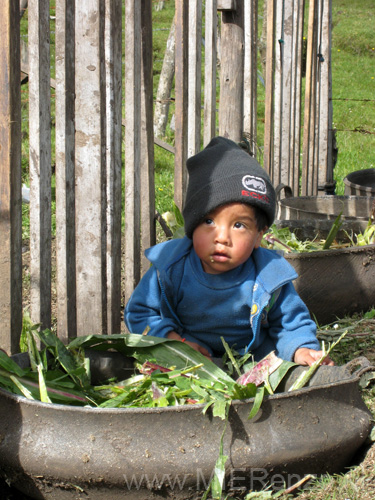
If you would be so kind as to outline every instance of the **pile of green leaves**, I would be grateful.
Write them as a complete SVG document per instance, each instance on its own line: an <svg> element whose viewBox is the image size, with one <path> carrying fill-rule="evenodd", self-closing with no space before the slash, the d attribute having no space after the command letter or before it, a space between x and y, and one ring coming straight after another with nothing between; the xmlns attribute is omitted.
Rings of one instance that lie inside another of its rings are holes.
<svg viewBox="0 0 375 500"><path fill-rule="evenodd" d="M257 413L264 396L275 392L288 371L295 363L280 360L272 353L258 363L251 361L248 354L241 358L236 356L222 338L228 359L227 366L231 375L185 343L177 341L149 336L131 334L109 335L93 335L76 338L66 347L51 330L40 331L37 325L33 325L25 319L24 334L27 340L30 367L23 368L0 349L0 384L3 388L27 398L44 402L105 408L160 407L190 404L202 404L204 413L211 406L215 416L225 419L227 408L233 400L255 398L249 419ZM84 352L89 349L101 352L117 351L135 360L134 374L125 380L111 380L101 385L91 385L90 362ZM44 347L39 350L36 340Z"/></svg>
<svg viewBox="0 0 375 500"><path fill-rule="evenodd" d="M296 234L291 231L289 227L279 228L275 225L272 225L269 231L264 236L262 242L263 247L277 250L281 250L288 253L291 252L308 252L322 250L323 244L317 240L307 240L303 241L297 238Z"/></svg>
<svg viewBox="0 0 375 500"><path fill-rule="evenodd" d="M176 341L132 334L118 335L94 335L76 338L67 347L49 330L40 331L37 327L30 324L23 328L27 340L30 367L22 368L2 351L0 351L0 385L7 390L33 400L39 400L45 403L51 403L109 408L152 407L177 406L187 404L204 404L204 413L211 406L214 415L225 419L226 410L232 400L254 398L254 405L249 417L254 416L259 408L265 394L273 393L293 363L284 362L272 373L271 361L267 359L258 364L252 363L243 364L249 372L259 373L259 366L267 365L267 371L263 371L263 379L246 378L245 384L240 378L236 382L229 374L185 343ZM135 359L134 375L125 380L110 380L105 384L94 386L90 384L90 368L89 359L84 355L87 349L101 351L115 350ZM234 365L239 373L239 364L230 353ZM36 340L40 342L43 348L38 350Z"/></svg>
<svg viewBox="0 0 375 500"><path fill-rule="evenodd" d="M375 225L370 218L365 231L353 236L346 232L347 239L348 243L339 243L335 241L336 236L342 224L342 213L340 213L333 223L330 231L326 239L300 240L288 227L278 228L275 224L271 226L270 230L264 235L262 242L262 247L280 250L288 253L292 252L296 253L317 251L326 250L332 248L340 248L352 246L361 246L375 244Z"/></svg>

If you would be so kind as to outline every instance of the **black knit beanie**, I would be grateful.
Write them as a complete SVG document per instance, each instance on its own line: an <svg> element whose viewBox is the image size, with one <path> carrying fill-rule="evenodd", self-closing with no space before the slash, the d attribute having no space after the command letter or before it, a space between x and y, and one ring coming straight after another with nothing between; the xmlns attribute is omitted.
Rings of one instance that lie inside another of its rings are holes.
<svg viewBox="0 0 375 500"><path fill-rule="evenodd" d="M183 213L186 235L191 239L194 230L206 215L222 205L234 202L246 203L252 206L257 206L265 212L269 227L274 222L276 203L275 191L268 175L258 162L234 142L223 137L214 137L204 149L187 160L187 167L189 175L189 181Z"/></svg>

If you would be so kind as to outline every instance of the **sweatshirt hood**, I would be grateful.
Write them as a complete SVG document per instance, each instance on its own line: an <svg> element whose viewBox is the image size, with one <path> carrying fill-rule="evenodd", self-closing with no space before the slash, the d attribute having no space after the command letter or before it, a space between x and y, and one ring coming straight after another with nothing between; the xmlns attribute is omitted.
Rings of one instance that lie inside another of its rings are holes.
<svg viewBox="0 0 375 500"><path fill-rule="evenodd" d="M258 248L253 251L252 255L256 268L257 278L267 292L271 294L278 288L288 281L296 279L298 275L292 265L288 263L282 255L276 251L262 248ZM191 250L193 246L192 240L185 236L182 238L171 240L158 244L146 250L145 254L149 261L161 272L168 272L168 269L184 258Z"/></svg>

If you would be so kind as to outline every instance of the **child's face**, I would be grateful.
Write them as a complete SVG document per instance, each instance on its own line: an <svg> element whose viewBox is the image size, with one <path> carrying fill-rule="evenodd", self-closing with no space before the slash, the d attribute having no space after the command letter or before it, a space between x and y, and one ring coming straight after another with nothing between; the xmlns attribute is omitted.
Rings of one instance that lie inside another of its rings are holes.
<svg viewBox="0 0 375 500"><path fill-rule="evenodd" d="M252 207L246 204L238 203L231 203L217 208L212 212L206 216L203 222L197 226L193 233L193 246L196 253L201 260L204 271L211 274L217 274L225 272L235 268L244 263L250 256L254 248L258 248L261 242L265 230L258 231L254 211Z"/></svg>

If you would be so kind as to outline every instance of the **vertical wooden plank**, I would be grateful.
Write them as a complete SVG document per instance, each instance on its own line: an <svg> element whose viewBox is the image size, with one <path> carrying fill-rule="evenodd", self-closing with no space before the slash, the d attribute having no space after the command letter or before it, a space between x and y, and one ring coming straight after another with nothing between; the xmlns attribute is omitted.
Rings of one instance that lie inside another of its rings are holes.
<svg viewBox="0 0 375 500"><path fill-rule="evenodd" d="M106 146L107 194L106 214L107 222L107 253L106 257L107 275L107 316L108 334L121 333L121 319L120 315L121 305L121 238L122 234L121 225L121 197L122 185L121 181L122 169L121 149L122 145L122 26L122 0L106 0L105 5L105 60L106 82Z"/></svg>
<svg viewBox="0 0 375 500"><path fill-rule="evenodd" d="M318 174L318 194L323 194L332 193L334 189L332 154L332 86L331 61L331 35L332 13L332 0L321 0L319 7L318 37L317 72L318 97L317 116L319 133L318 140L317 168Z"/></svg>
<svg viewBox="0 0 375 500"><path fill-rule="evenodd" d="M325 21L325 35L326 44L325 55L327 62L326 70L327 92L328 94L326 99L328 110L328 121L327 125L328 129L327 139L328 143L327 158L326 189L326 193L335 194L334 166L335 167L333 150L334 144L333 113L332 90L332 53L331 55L332 47L332 0L327 0L326 4L328 7L328 14Z"/></svg>
<svg viewBox="0 0 375 500"><path fill-rule="evenodd" d="M40 323L43 329L51 326L51 134L50 93L49 0L30 0L28 4L29 52L29 141L30 161L29 165L30 181L30 287L31 318L34 323Z"/></svg>
<svg viewBox="0 0 375 500"><path fill-rule="evenodd" d="M285 2L276 2L275 23L275 37L274 41L275 51L274 82L274 95L273 148L272 171L271 179L276 187L281 181L281 146L282 124L282 102L284 97L283 80L284 58L285 53L283 35L284 22L283 20L285 9Z"/></svg>
<svg viewBox="0 0 375 500"><path fill-rule="evenodd" d="M299 196L300 186L300 173L301 157L300 153L301 141L301 106L302 84L302 68L303 46L304 10L305 1L294 0L293 5L294 26L293 45L293 56L294 62L292 74L291 91L291 131L290 146L291 150L290 157L291 167L290 186L295 196Z"/></svg>
<svg viewBox="0 0 375 500"><path fill-rule="evenodd" d="M274 72L275 46L274 42L275 38L275 0L267 0L267 19L263 21L267 22L267 43L266 70L265 93L265 105L264 150L264 158L263 165L265 169L272 178L273 162L273 134L274 112Z"/></svg>
<svg viewBox="0 0 375 500"><path fill-rule="evenodd" d="M189 37L188 14L188 10L189 4L188 0L176 0L175 4L176 26L176 50L175 55L176 59L175 70L175 151L174 192L174 201L181 211L184 203L187 178L186 164L187 154L187 131L188 121L187 117L188 103L188 41Z"/></svg>
<svg viewBox="0 0 375 500"><path fill-rule="evenodd" d="M205 147L216 134L216 77L217 55L217 0L206 0L205 5L205 55L204 70L205 76L204 99L204 123L203 144Z"/></svg>
<svg viewBox="0 0 375 500"><path fill-rule="evenodd" d="M125 287L125 300L127 301L140 278L140 236L141 232L140 223L140 152L141 130L141 63L141 11L142 3L131 0L125 0L125 274L126 278Z"/></svg>
<svg viewBox="0 0 375 500"><path fill-rule="evenodd" d="M292 0L285 3L285 10L283 15L284 19L283 21L284 25L281 32L280 46L282 46L284 52L282 78L281 85L283 97L281 103L281 125L280 172L281 176L280 179L282 183L289 185L291 184L292 173L290 161L290 155L291 147L290 140L291 118L291 94L292 66L295 62L293 59L293 52L292 52L294 28L293 23L293 19Z"/></svg>
<svg viewBox="0 0 375 500"><path fill-rule="evenodd" d="M244 0L237 0L235 11L222 11L221 45L222 49L221 56L220 89L219 114L219 134L238 142L242 140L243 132L243 104L244 72Z"/></svg>
<svg viewBox="0 0 375 500"><path fill-rule="evenodd" d="M74 111L75 89L75 73L74 69L75 57L75 36L74 32L75 16L75 1L68 2L62 1L56 3L56 29L55 40L56 62L56 192L56 259L57 317L57 332L60 339L65 342L76 335L77 326L76 319L76 291L75 248L75 173L74 158L75 140Z"/></svg>
<svg viewBox="0 0 375 500"><path fill-rule="evenodd" d="M315 83L316 73L316 44L317 40L316 33L317 11L316 6L316 0L310 0L309 8L308 31L308 38L306 64L305 93L304 125L303 146L303 157L302 178L301 191L303 196L312 195L316 194L316 189L314 186L314 153L315 117L316 87Z"/></svg>
<svg viewBox="0 0 375 500"><path fill-rule="evenodd" d="M12 0L3 0L0 4L0 37L2 48L0 52L0 87L2 91L0 102L0 235L0 347L9 354L13 354L19 351L19 343L22 326L22 247L21 174L21 111L20 76L20 29L19 22L20 16L19 3Z"/></svg>
<svg viewBox="0 0 375 500"><path fill-rule="evenodd" d="M106 128L105 86L104 19L104 3L100 0L80 0L76 5L76 52L75 56L76 82L76 97L75 106L76 124L75 147L76 169L76 263L77 285L77 335L89 334L107 333L106 272L106 151L105 132Z"/></svg>
<svg viewBox="0 0 375 500"><path fill-rule="evenodd" d="M252 152L256 157L257 151L257 67L258 23L258 0L253 0L244 2L244 93L244 132L247 137Z"/></svg>
<svg viewBox="0 0 375 500"><path fill-rule="evenodd" d="M273 181L276 186L281 183L290 186L293 178L290 159L291 145L290 141L291 137L291 113L293 104L291 99L292 89L291 85L292 81L292 68L295 63L293 50L294 25L292 1L279 3L276 18L276 36L277 52L275 72L275 104L274 127L274 150Z"/></svg>
<svg viewBox="0 0 375 500"><path fill-rule="evenodd" d="M189 5L189 23L188 72L188 157L192 156L200 150L201 140L201 89L202 85L201 76L202 52L202 0L190 0Z"/></svg>
<svg viewBox="0 0 375 500"><path fill-rule="evenodd" d="M156 243L155 210L155 193L154 170L154 142L153 119L153 76L152 43L152 0L142 0L142 12L141 16L142 32L142 82L141 105L141 179L142 190L141 211L142 247L143 251ZM146 272L150 265L148 260L142 251L142 275Z"/></svg>

